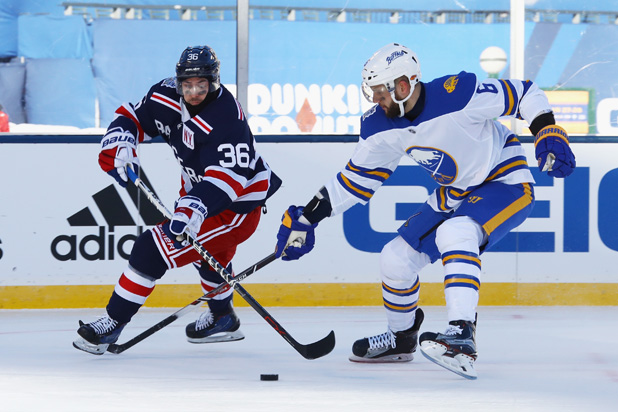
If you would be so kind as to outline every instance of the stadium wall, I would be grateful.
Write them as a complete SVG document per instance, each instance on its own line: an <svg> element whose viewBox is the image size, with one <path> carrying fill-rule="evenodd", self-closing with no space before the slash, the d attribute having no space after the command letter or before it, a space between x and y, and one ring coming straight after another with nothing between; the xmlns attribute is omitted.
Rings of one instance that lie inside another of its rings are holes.
<svg viewBox="0 0 618 412"><path fill-rule="evenodd" d="M15 39L15 48L7 45L4 55L17 56L16 60L0 64L0 100L13 123L31 123L73 126L83 128L104 127L112 120L115 109L124 101L138 102L152 84L172 75L179 53L188 45L208 44L214 48L222 62L221 81L228 85L236 84L236 21L124 20L102 18L87 22L79 16L36 15L23 14L16 18L17 27L6 24ZM486 76L479 63L480 53L489 46L499 46L509 53L509 24L435 24L343 23L273 20L251 20L250 25L249 50L249 87L246 111L253 131L266 134L310 132L314 134L358 134L358 119L368 106L359 89L361 67L371 53L389 42L403 42L419 55L424 81L462 70L475 73L480 79ZM560 124L576 122L575 134L618 135L618 101L615 97L618 50L605 40L618 37L618 26L606 24L572 24L527 22L525 26L525 79L533 80L543 89L555 91ZM583 91L584 95L565 98L563 92L575 89ZM508 65L499 76L509 77Z"/></svg>
<svg viewBox="0 0 618 412"><path fill-rule="evenodd" d="M136 207L129 192L119 187L97 167L99 136L28 136L0 135L0 183L3 199L0 205L0 309L104 307L123 269L135 237L155 221L146 204ZM618 223L615 212L618 196L617 143L573 143L578 163L577 171L566 180L550 178L535 172L537 201L532 216L493 250L482 255L481 305L618 305L618 274L613 262L618 253ZM276 261L244 281L248 289L264 306L304 306L381 305L381 291L378 270L378 253L383 245L395 236L395 232L417 204L423 202L435 184L412 160L403 159L400 166L367 206L357 206L320 224L314 251L296 263ZM289 204L303 204L348 161L354 145L352 136L258 136L258 150L285 182L279 192L273 197L255 235L239 248L233 267L238 272L272 253L281 215ZM179 192L179 168L167 145L160 143L140 144L139 153L144 172L161 199L171 207ZM181 307L201 295L197 274L192 266L168 272L158 284L145 306ZM422 271L421 305L443 305L442 272L439 261ZM524 143L530 165L535 164L532 144ZM242 298L236 298L236 305L243 306ZM285 143L295 139L303 143ZM20 167L26 158L28 167Z"/></svg>

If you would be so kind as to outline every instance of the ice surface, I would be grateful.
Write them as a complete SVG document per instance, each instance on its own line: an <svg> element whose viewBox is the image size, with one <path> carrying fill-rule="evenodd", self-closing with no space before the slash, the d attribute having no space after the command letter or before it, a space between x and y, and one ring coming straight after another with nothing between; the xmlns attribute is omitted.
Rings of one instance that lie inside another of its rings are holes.
<svg viewBox="0 0 618 412"><path fill-rule="evenodd" d="M618 365L616 307L480 307L477 337L479 358L476 364L479 380L468 381L431 363L418 353L412 363L379 365L351 363L347 359L354 339L385 332L385 315L380 307L347 307L343 308L268 308L272 315L300 342L306 344L324 337L332 329L337 335L337 345L331 354L316 360L305 360L251 308L238 308L246 340L236 342L196 345L185 342L184 328L199 312L187 315L122 354L95 356L74 349L70 343L75 339L78 319L92 322L103 310L0 310L0 412L29 411L281 411L562 411L616 411L618 403ZM124 330L119 342L125 341L174 312L176 308L156 309L144 308ZM446 325L445 309L440 307L425 307L426 319L421 330L443 331ZM260 381L260 374L279 374L279 381Z"/></svg>

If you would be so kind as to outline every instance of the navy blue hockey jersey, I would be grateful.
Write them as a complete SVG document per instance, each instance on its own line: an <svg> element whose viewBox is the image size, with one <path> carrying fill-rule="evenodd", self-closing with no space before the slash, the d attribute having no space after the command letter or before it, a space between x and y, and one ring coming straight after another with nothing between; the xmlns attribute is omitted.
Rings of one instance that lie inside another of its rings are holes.
<svg viewBox="0 0 618 412"><path fill-rule="evenodd" d="M227 209L240 213L246 213L263 204L281 186L281 181L255 149L255 141L240 105L229 91L222 85L216 93L216 97L196 115L191 117L181 96L176 92L175 78L168 78L154 85L138 104L124 103L116 112L116 116L109 126L108 131L119 127L132 133L139 143L150 140L159 135L170 145L181 167L182 183L179 196L190 195L199 197L207 207L209 217Z"/></svg>

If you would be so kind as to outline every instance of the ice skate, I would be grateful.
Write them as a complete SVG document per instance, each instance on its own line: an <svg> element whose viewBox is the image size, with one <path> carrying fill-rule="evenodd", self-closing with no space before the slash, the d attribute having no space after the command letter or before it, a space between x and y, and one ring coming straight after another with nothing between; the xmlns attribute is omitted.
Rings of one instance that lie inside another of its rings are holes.
<svg viewBox="0 0 618 412"><path fill-rule="evenodd" d="M193 322L187 325L186 330L187 340L192 343L207 343L233 341L244 339L244 334L239 330L240 322L233 309L224 314L214 315L210 309L200 315L196 322Z"/></svg>
<svg viewBox="0 0 618 412"><path fill-rule="evenodd" d="M353 344L352 353L354 354L349 357L349 361L365 363L383 363L408 362L413 360L413 354L416 350L418 333L424 318L424 313L419 307L416 311L414 324L411 328L405 331L393 332L389 329L386 333L358 340Z"/></svg>
<svg viewBox="0 0 618 412"><path fill-rule="evenodd" d="M96 355L101 355L105 352L109 345L115 343L126 324L120 324L115 320L106 315L93 322L86 324L80 320L79 323L80 326L77 332L81 337L73 342L73 346L78 349Z"/></svg>
<svg viewBox="0 0 618 412"><path fill-rule="evenodd" d="M467 379L477 379L477 374L473 366L477 356L475 340L475 322L459 320L450 322L448 327L444 334L440 333L426 332L420 335L420 351L427 359Z"/></svg>

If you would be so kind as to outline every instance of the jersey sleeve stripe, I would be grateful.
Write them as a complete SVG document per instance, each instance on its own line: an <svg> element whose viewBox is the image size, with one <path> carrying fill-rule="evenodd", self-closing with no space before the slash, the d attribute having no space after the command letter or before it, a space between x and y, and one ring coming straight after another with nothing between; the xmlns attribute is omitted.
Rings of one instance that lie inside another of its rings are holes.
<svg viewBox="0 0 618 412"><path fill-rule="evenodd" d="M517 106L516 101L516 94L513 85L508 81L504 80L500 80L500 85L501 83L505 96L505 109L501 115L502 116L509 115L513 115Z"/></svg>
<svg viewBox="0 0 618 412"><path fill-rule="evenodd" d="M128 118L133 121L136 126L138 130L138 143L142 143L145 139L145 135L142 127L132 107L125 103L120 106L116 111L116 114Z"/></svg>
<svg viewBox="0 0 618 412"><path fill-rule="evenodd" d="M392 173L390 170L383 168L369 169L361 167L356 165L350 161L346 166L346 169L355 173L362 177L371 179L376 180L382 182L389 178Z"/></svg>
<svg viewBox="0 0 618 412"><path fill-rule="evenodd" d="M181 113L181 109L180 104L176 101L175 101L164 95L156 92L152 94L151 99L152 100L165 106L170 108L179 113Z"/></svg>
<svg viewBox="0 0 618 412"><path fill-rule="evenodd" d="M359 185L351 181L340 172L337 175L337 179L343 188L356 197L366 202L370 200L374 193L374 191Z"/></svg>

